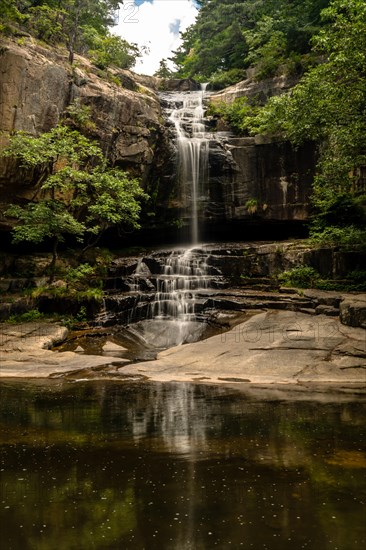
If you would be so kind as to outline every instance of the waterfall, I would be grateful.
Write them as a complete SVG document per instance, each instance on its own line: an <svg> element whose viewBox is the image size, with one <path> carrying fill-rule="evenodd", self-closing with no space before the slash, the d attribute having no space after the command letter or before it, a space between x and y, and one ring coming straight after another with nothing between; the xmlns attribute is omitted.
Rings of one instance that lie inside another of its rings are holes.
<svg viewBox="0 0 366 550"><path fill-rule="evenodd" d="M193 248L189 248L183 253L172 252L167 260L162 273L157 279L157 290L154 301L151 306L153 318L168 321L170 325L166 325L166 337L177 345L189 341L193 334L202 330L202 322L197 327L196 315L199 304L198 294L209 287L211 278L208 274L207 257ZM177 177L181 189L185 196L189 198L190 234L191 245L196 246L199 241L199 224L200 204L205 198L205 187L208 177L208 167L209 139L205 132L203 99L206 91L207 84L201 84L201 90L184 93L178 108L173 108L169 117L170 122L174 125L176 136L176 144L178 156Z"/></svg>
<svg viewBox="0 0 366 550"><path fill-rule="evenodd" d="M182 107L173 109L169 118L175 127L178 158L177 178L182 190L189 199L190 205L190 239L192 244L195 245L199 242L199 204L205 197L205 183L207 182L208 168L209 140L205 132L203 99L206 91L207 84L201 84L201 90L187 93L183 95L182 103Z"/></svg>
<svg viewBox="0 0 366 550"><path fill-rule="evenodd" d="M205 329L205 325L199 317L200 308L207 298L203 294L213 288L217 279L217 270L208 266L207 260L209 255L197 246L199 241L199 221L202 210L202 204L207 200L208 162L210 134L205 132L203 101L207 85L203 84L200 91L162 94L169 110L168 120L175 130L175 140L178 158L177 167L177 180L186 203L190 224L190 235L191 247L184 251L173 251L165 257L160 273L153 276L155 291L154 296L149 304L147 318L134 325L147 344L153 342L155 346L165 348L197 340L201 337ZM140 262L135 271L135 278L139 279L142 264Z"/></svg>
<svg viewBox="0 0 366 550"><path fill-rule="evenodd" d="M199 306L199 293L203 291L209 287L213 277L208 274L207 256L203 255L201 251L190 248L182 253L173 251L167 259L161 275L157 276L156 281L157 290L154 301L151 305L151 317L160 320L166 321L165 328L165 338L176 345L189 341L193 334L200 335L203 328L201 323L197 323L197 310Z"/></svg>

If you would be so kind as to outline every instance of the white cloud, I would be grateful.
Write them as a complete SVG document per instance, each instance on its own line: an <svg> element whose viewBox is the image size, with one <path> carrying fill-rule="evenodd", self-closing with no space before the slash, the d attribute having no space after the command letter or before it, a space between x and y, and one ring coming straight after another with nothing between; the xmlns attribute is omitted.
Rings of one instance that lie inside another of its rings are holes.
<svg viewBox="0 0 366 550"><path fill-rule="evenodd" d="M150 51L139 60L133 70L142 74L152 74L158 69L160 60L171 56L172 51L176 50L180 43L179 32L183 32L190 25L194 23L197 13L197 9L194 4L194 0L148 0L141 3L141 0L133 1L126 0L120 9L118 26L112 28L113 33L121 36L129 42L148 47Z"/></svg>

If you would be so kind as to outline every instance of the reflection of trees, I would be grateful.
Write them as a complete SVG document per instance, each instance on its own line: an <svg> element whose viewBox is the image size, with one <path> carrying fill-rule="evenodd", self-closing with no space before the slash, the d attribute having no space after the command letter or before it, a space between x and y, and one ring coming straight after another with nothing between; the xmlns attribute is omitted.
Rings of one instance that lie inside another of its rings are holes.
<svg viewBox="0 0 366 550"><path fill-rule="evenodd" d="M225 389L179 384L166 385L152 384L140 385L102 384L93 382L86 385L68 385L61 391L2 391L0 405L3 471L0 499L8 509L0 509L0 532L9 533L23 548L79 548L150 548L206 549L214 546L226 548L229 540L236 549L243 542L255 542L259 548L271 541L271 550L285 550L303 545L311 540L312 547L326 547L331 538L341 548L353 548L347 538L351 532L360 538L364 535L361 501L364 489L364 456L359 452L365 406L360 403L330 404L252 401L237 393Z"/></svg>

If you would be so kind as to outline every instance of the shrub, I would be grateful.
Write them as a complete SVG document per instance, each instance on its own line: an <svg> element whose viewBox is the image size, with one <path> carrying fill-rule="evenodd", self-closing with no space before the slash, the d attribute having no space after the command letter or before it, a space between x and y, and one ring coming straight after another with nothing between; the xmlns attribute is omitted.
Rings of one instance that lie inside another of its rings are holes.
<svg viewBox="0 0 366 550"><path fill-rule="evenodd" d="M220 90L231 85L235 84L241 80L245 79L245 71L241 69L232 69L228 71L219 71L213 74L210 79L209 84L211 90Z"/></svg>
<svg viewBox="0 0 366 550"><path fill-rule="evenodd" d="M28 322L32 322L44 319L44 314L40 312L39 311L38 309L34 309L27 312L20 314L15 315L11 315L6 322L8 323L15 324Z"/></svg>
<svg viewBox="0 0 366 550"><path fill-rule="evenodd" d="M286 286L293 286L303 288L310 288L315 286L320 277L319 273L313 268L309 266L300 266L302 267L297 267L290 270L286 271L279 275L279 281Z"/></svg>
<svg viewBox="0 0 366 550"><path fill-rule="evenodd" d="M313 231L311 234L311 242L316 245L327 246L337 246L343 248L366 247L366 230L365 230L352 225L351 226L339 227L333 226L327 227L320 231Z"/></svg>

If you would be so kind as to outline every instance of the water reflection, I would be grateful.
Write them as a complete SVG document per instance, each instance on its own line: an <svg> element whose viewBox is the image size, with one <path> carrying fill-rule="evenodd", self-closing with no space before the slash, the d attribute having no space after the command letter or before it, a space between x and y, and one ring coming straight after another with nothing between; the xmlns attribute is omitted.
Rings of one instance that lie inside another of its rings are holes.
<svg viewBox="0 0 366 550"><path fill-rule="evenodd" d="M273 550L314 549L351 550L363 547L365 542L366 457L365 452L365 400L361 398L342 402L265 401L227 388L174 384L127 385L111 383L14 384L7 382L0 385L0 432L1 472L0 495L0 547L10 549L149 549L267 548Z"/></svg>

